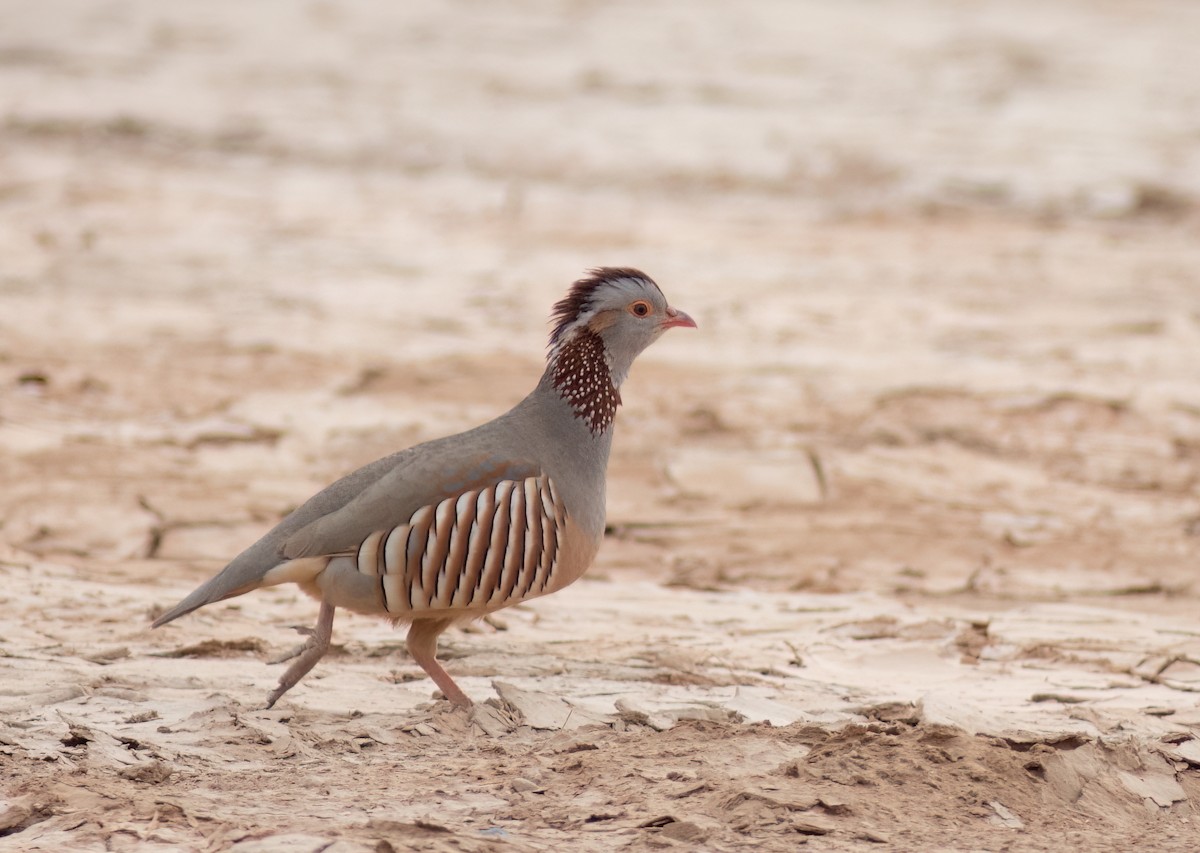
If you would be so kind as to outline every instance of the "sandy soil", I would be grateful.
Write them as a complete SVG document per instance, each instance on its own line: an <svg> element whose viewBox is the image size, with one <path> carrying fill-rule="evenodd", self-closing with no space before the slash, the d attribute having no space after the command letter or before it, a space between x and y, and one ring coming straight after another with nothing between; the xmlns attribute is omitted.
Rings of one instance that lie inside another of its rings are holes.
<svg viewBox="0 0 1200 853"><path fill-rule="evenodd" d="M589 3L193 3L51 1L0 7L0 849L273 851L526 850L1195 850L1200 829L1200 216L1200 6L1190 2L778 3ZM272 712L260 708L280 669L266 665L315 617L315 604L289 588L224 603L152 633L147 623L320 486L384 452L486 420L524 395L539 372L548 306L584 268L605 263L642 266L702 325L699 334L672 333L642 359L626 387L610 481L610 535L592 573L573 588L444 639L448 668L483 705L473 719L445 707L387 624L341 616L334 653Z"/></svg>

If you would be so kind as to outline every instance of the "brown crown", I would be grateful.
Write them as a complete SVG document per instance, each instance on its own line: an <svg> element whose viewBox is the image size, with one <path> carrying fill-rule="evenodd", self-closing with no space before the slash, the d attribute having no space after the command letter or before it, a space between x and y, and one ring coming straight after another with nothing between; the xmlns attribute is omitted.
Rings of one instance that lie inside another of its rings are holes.
<svg viewBox="0 0 1200 853"><path fill-rule="evenodd" d="M550 321L555 324L548 343L552 347L558 343L567 328L585 312L595 291L604 285L623 279L638 279L653 284L653 280L642 271L632 268L600 267L589 270L588 276L575 282L566 296L554 305Z"/></svg>

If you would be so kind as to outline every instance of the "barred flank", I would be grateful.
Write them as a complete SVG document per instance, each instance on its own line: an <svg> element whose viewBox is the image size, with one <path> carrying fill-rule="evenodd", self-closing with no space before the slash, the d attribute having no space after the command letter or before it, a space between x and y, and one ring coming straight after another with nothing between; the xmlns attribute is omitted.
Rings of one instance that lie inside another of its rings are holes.
<svg viewBox="0 0 1200 853"><path fill-rule="evenodd" d="M360 545L356 556L359 572L379 577L383 606L392 614L434 609L467 609L510 604L547 589L552 580L566 521L566 513L552 482L545 476L505 482L458 495L420 509L405 523L389 530L373 532Z"/></svg>

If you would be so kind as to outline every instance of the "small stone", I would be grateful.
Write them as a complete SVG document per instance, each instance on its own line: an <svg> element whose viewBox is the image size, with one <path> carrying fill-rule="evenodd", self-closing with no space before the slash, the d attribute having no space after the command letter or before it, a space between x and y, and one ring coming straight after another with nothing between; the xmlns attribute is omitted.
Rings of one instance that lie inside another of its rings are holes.
<svg viewBox="0 0 1200 853"><path fill-rule="evenodd" d="M696 824L689 821L678 821L667 825L660 831L660 837L668 838L676 841L697 844L703 841L707 834L703 828Z"/></svg>
<svg viewBox="0 0 1200 853"><path fill-rule="evenodd" d="M985 804L995 813L989 820L994 823L1011 829L1020 830L1025 830L1025 823L1014 813L1000 802L996 801L989 801Z"/></svg>

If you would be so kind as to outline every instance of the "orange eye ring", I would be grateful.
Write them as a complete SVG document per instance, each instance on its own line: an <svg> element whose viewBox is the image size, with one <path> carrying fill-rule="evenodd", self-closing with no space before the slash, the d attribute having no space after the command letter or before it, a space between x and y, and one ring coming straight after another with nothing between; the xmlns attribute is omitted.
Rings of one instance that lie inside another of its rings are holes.
<svg viewBox="0 0 1200 853"><path fill-rule="evenodd" d="M650 315L653 311L652 306L646 301L639 300L628 306L628 311L636 317L645 317Z"/></svg>

